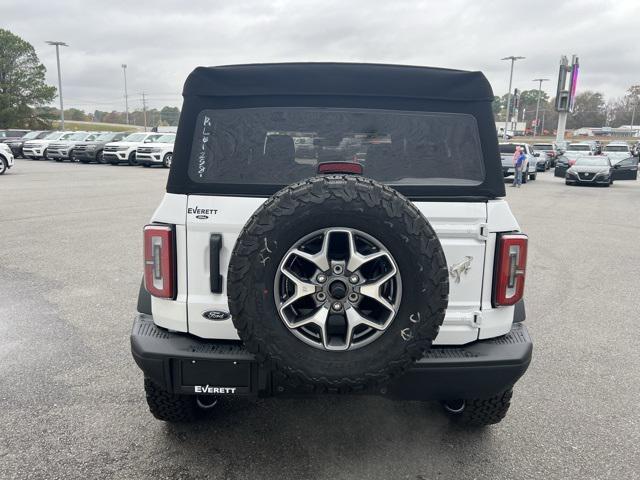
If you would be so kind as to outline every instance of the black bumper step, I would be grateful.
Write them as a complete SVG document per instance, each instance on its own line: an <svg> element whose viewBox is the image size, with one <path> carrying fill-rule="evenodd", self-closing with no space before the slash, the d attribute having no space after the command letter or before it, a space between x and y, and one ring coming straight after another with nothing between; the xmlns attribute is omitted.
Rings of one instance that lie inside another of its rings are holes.
<svg viewBox="0 0 640 480"><path fill-rule="evenodd" d="M247 395L256 396L308 394L308 391L298 391L284 382L267 365L258 363L239 341L215 341L202 339L188 334L169 332L155 325L151 316L139 313L135 318L131 335L132 354L139 367L155 382L164 388L175 393L191 394ZM461 346L433 347L406 373L385 386L374 390L364 390L360 393L384 395L392 398L421 400L463 398L479 398L493 395L511 387L524 374L530 363L532 352L532 343L527 330L522 323L514 323L510 332L506 335Z"/></svg>

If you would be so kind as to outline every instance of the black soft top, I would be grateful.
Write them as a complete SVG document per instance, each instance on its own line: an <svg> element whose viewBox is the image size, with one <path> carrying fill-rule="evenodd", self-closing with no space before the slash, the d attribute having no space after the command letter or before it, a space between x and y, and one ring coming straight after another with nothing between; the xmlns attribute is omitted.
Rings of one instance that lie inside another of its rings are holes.
<svg viewBox="0 0 640 480"><path fill-rule="evenodd" d="M167 185L168 193L249 196L268 196L276 192L258 188L251 191L226 185L194 183L189 177L188 170L197 117L203 109L229 109L267 107L317 107L360 108L428 112L465 113L474 116L477 123L484 162L485 179L482 184L470 186L432 185L421 187L414 186L397 189L410 198L459 197L478 199L489 199L505 195L504 184L497 137L491 103L494 97L490 85L483 73L439 68L395 65L346 63L281 63L277 64L254 64L196 68L188 77L183 88L184 101L175 144L173 162Z"/></svg>
<svg viewBox="0 0 640 480"><path fill-rule="evenodd" d="M189 76L183 88L183 96L211 96L215 97L289 95L354 96L412 98L453 101L458 102L493 101L492 89L483 73L440 68L394 65L339 63L286 63L282 64L256 64L213 67L198 67Z"/></svg>

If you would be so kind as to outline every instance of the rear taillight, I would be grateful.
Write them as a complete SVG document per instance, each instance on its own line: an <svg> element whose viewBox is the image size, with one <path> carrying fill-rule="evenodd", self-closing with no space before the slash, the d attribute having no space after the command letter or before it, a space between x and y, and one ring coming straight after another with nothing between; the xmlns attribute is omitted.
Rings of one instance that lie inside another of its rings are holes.
<svg viewBox="0 0 640 480"><path fill-rule="evenodd" d="M513 305L518 302L522 298L524 290L527 255L527 245L528 239L526 235L522 234L503 234L498 237L495 281L494 288L494 306L504 306Z"/></svg>
<svg viewBox="0 0 640 480"><path fill-rule="evenodd" d="M162 298L175 298L175 289L176 285L175 276L175 236L172 226L162 225L148 225L144 227L144 269L145 285L146 289L151 295Z"/></svg>

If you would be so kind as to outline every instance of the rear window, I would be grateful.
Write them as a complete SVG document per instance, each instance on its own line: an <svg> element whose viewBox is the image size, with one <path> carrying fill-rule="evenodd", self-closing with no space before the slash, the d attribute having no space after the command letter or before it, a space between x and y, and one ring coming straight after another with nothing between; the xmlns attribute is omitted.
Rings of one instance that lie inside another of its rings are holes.
<svg viewBox="0 0 640 480"><path fill-rule="evenodd" d="M521 145L509 144L503 144L499 145L499 150L501 154L511 154L515 153L515 149L517 146L526 151L525 146Z"/></svg>
<svg viewBox="0 0 640 480"><path fill-rule="evenodd" d="M533 147L534 149L539 150L553 150L553 146L550 144L534 144Z"/></svg>
<svg viewBox="0 0 640 480"><path fill-rule="evenodd" d="M629 152L629 147L622 145L609 145L604 148L604 151L611 152Z"/></svg>
<svg viewBox="0 0 640 480"><path fill-rule="evenodd" d="M191 179L199 183L281 185L290 183L315 175L318 162L357 162L363 165L366 175L382 182L399 185L443 184L448 185L477 185L483 182L485 176L481 146L476 122L473 116L464 114L409 112L382 110L315 108L247 108L243 109L205 110L199 114L193 140L188 172Z"/></svg>
<svg viewBox="0 0 640 480"><path fill-rule="evenodd" d="M588 145L569 145L568 150L571 151L591 151L591 147Z"/></svg>

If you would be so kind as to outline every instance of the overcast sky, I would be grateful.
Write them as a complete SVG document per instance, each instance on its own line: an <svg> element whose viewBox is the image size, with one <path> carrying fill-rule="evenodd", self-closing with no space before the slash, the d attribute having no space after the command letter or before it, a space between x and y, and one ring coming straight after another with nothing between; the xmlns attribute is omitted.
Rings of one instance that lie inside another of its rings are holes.
<svg viewBox="0 0 640 480"><path fill-rule="evenodd" d="M57 85L54 47L46 45L45 40L60 40L70 44L61 53L65 106L89 110L124 110L123 75L121 64L127 63L130 109L141 107L141 91L147 92L151 106L180 105L182 83L195 66L243 63L291 61L357 61L435 66L484 71L497 95L507 92L509 63L499 59L509 55L526 56L515 67L514 87L522 89L536 88L534 77L551 78L542 88L554 96L560 54L578 54L582 65L578 91L588 89L603 91L608 98L621 96L630 85L640 83L640 0L597 1L593 0L492 1L468 0L428 1L386 0L261 1L257 0L195 1L157 0L150 2L112 0L102 1L1 0L0 25L32 43L47 69L48 82Z"/></svg>

